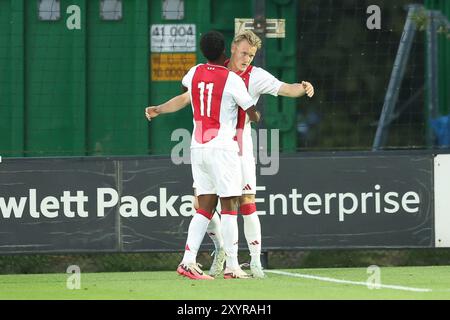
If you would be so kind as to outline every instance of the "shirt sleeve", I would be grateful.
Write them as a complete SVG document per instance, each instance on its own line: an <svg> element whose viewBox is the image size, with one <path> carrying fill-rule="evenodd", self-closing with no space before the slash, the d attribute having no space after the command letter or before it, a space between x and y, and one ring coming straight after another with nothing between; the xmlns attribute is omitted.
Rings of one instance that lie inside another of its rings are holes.
<svg viewBox="0 0 450 320"><path fill-rule="evenodd" d="M182 85L188 89L188 91L191 91L192 80L197 66L193 66L183 78L182 81Z"/></svg>
<svg viewBox="0 0 450 320"><path fill-rule="evenodd" d="M234 73L230 71L229 76L230 92L236 102L243 110L247 110L249 108L254 105L253 100L249 94L245 85L245 84L241 78Z"/></svg>
<svg viewBox="0 0 450 320"><path fill-rule="evenodd" d="M271 74L262 68L254 67L251 77L253 78L251 84L251 89L260 94L269 94L274 96L278 96L278 92L280 88L283 84L283 82L279 80Z"/></svg>

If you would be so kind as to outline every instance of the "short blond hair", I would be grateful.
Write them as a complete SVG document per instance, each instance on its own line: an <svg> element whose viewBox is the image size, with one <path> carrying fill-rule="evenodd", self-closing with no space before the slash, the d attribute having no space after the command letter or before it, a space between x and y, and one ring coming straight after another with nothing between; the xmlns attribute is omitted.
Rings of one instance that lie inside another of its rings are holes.
<svg viewBox="0 0 450 320"><path fill-rule="evenodd" d="M233 44L237 44L244 40L245 40L253 47L257 47L255 48L260 49L262 45L262 41L261 40L255 33L250 30L245 30L236 35L233 40Z"/></svg>

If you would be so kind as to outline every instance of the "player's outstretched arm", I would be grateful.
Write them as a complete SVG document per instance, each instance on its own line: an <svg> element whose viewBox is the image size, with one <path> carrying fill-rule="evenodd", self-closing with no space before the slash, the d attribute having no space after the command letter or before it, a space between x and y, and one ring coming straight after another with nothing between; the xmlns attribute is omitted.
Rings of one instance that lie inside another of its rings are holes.
<svg viewBox="0 0 450 320"><path fill-rule="evenodd" d="M259 122L261 117L259 112L257 111L255 106L252 106L246 110L246 112L249 117L250 121L257 123Z"/></svg>
<svg viewBox="0 0 450 320"><path fill-rule="evenodd" d="M154 118L161 114L168 113L172 113L180 110L190 103L190 92L186 92L180 95L179 95L160 105L156 106L150 106L145 109L145 115L150 122L153 117Z"/></svg>
<svg viewBox="0 0 450 320"><path fill-rule="evenodd" d="M297 83L291 84L284 83L280 88L278 92L278 95L282 96L291 97L295 98L304 96L306 94L310 99L314 94L314 88L311 83L310 83L306 81L302 81L301 83Z"/></svg>

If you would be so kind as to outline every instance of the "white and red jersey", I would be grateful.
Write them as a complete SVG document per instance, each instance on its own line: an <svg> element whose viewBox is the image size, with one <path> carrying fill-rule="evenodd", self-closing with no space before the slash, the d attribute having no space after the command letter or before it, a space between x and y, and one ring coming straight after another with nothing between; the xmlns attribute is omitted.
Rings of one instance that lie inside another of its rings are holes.
<svg viewBox="0 0 450 320"><path fill-rule="evenodd" d="M238 109L241 108L243 112L254 105L254 99L250 96L242 79L234 73L229 71L226 67L207 63L209 64L200 64L191 68L187 74L183 78L182 83L190 92L193 111L193 117L194 127L191 148L217 148L227 150L238 151L238 145L236 141L236 132L238 117Z"/></svg>
<svg viewBox="0 0 450 320"><path fill-rule="evenodd" d="M269 94L277 97L279 90L283 83L264 69L250 65L245 71L236 73L238 75L242 78L248 90L248 92L252 98L253 105L256 105L259 99L262 94ZM244 112L240 112L238 122L238 133L242 131L242 137L238 136L238 140L240 144L241 154L245 156L253 157L253 145L251 133L251 126L247 114ZM224 65L228 67L229 60L227 60Z"/></svg>

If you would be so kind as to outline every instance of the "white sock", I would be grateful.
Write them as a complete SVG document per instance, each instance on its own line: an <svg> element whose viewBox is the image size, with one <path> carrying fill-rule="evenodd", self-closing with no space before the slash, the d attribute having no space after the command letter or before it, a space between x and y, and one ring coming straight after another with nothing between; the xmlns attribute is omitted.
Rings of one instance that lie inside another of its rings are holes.
<svg viewBox="0 0 450 320"><path fill-rule="evenodd" d="M223 214L221 215L222 235L224 243L224 248L226 255L226 267L228 268L235 269L239 268L238 257L237 259L238 251L238 230L237 215Z"/></svg>
<svg viewBox="0 0 450 320"><path fill-rule="evenodd" d="M213 242L215 247L216 252L223 248L223 239L221 231L221 222L219 214L215 213L212 218L208 225L207 232L207 233Z"/></svg>
<svg viewBox="0 0 450 320"><path fill-rule="evenodd" d="M244 223L244 232L250 253L251 258L252 262L256 263L260 263L261 249L261 227L259 218L257 214L254 213L249 215L243 215Z"/></svg>
<svg viewBox="0 0 450 320"><path fill-rule="evenodd" d="M187 264L196 263L196 257L202 241L207 229L209 223L209 219L202 214L196 213L191 220L188 231L188 235L183 259L181 263Z"/></svg>

